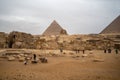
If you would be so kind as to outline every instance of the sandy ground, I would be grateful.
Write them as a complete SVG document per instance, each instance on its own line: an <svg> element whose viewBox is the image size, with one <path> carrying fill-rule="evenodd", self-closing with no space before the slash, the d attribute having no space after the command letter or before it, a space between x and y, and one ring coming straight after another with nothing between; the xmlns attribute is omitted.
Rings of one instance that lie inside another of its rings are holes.
<svg viewBox="0 0 120 80"><path fill-rule="evenodd" d="M89 54L88 53L90 52L86 51L85 53L86 53L89 55L86 57L82 57L82 52L81 52L78 54L70 55L72 54L62 54L62 56L47 56L48 60L48 63L44 63L38 62L37 64L33 64L29 61L28 65L24 65L23 62L13 61L8 61L5 59L0 58L0 80L120 80L120 51L119 54L115 54L113 51L111 54L106 53L108 54L103 53L103 51L95 51L97 50L93 51L93 54ZM95 59L101 59L104 61L102 62L96 62L92 61ZM39 54L40 54L41 51L37 50L32 50L34 53ZM60 52L56 50L52 52ZM66 51L66 53L71 53L68 51ZM49 52L47 49L46 52Z"/></svg>

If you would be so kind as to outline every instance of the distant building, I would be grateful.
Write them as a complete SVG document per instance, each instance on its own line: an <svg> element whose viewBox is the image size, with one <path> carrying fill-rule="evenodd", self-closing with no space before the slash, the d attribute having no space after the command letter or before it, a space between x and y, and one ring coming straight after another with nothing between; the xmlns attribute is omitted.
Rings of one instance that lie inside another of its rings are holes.
<svg viewBox="0 0 120 80"><path fill-rule="evenodd" d="M66 29L65 31L55 20L50 24L50 25L45 31L42 35L67 35Z"/></svg>
<svg viewBox="0 0 120 80"><path fill-rule="evenodd" d="M120 14L116 19L103 30L100 34L120 34Z"/></svg>

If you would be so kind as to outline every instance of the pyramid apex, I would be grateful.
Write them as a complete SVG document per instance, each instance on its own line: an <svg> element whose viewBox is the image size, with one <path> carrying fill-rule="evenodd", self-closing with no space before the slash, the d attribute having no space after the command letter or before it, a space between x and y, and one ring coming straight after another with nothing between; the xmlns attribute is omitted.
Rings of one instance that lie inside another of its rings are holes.
<svg viewBox="0 0 120 80"><path fill-rule="evenodd" d="M58 22L55 20L53 20L53 22Z"/></svg>
<svg viewBox="0 0 120 80"><path fill-rule="evenodd" d="M58 23L56 20L52 20L54 21L50 24L55 23L59 24Z"/></svg>

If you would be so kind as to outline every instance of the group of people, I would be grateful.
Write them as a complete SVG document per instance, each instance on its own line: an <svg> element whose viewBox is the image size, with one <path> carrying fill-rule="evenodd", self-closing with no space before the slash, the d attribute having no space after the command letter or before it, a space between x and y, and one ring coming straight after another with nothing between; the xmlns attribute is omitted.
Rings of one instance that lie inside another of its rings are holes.
<svg viewBox="0 0 120 80"><path fill-rule="evenodd" d="M34 56L29 59L32 60L31 63L36 64L34 63L38 63L37 56L38 55L34 54L32 55ZM38 59L42 62L40 63L47 63L48 61L49 60L45 57L41 57ZM28 63L28 59L29 61L28 57L25 57L24 65L27 65Z"/></svg>
<svg viewBox="0 0 120 80"><path fill-rule="evenodd" d="M25 57L24 65L27 65L28 61L28 59L29 58ZM33 54L33 60L36 61L36 54Z"/></svg>
<svg viewBox="0 0 120 80"><path fill-rule="evenodd" d="M81 52L80 51L79 49L78 49L75 50L76 54ZM60 52L63 53L63 49L61 48L60 47ZM85 51L85 50L80 50L83 52L84 55Z"/></svg>
<svg viewBox="0 0 120 80"><path fill-rule="evenodd" d="M108 53L106 52L111 53L112 51L112 49L108 48L110 49L104 49L104 53ZM117 49L115 49L115 53L118 54L119 50Z"/></svg>

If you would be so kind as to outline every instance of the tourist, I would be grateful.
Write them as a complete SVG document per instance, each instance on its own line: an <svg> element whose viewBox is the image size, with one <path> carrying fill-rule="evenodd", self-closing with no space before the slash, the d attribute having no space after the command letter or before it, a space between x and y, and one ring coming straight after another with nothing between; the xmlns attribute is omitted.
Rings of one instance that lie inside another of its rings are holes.
<svg viewBox="0 0 120 80"><path fill-rule="evenodd" d="M109 47L108 52L108 53L112 53L110 52L112 51Z"/></svg>
<svg viewBox="0 0 120 80"><path fill-rule="evenodd" d="M106 49L104 49L104 53L106 53Z"/></svg>
<svg viewBox="0 0 120 80"><path fill-rule="evenodd" d="M63 51L63 49L61 47L60 50L61 54Z"/></svg>
<svg viewBox="0 0 120 80"><path fill-rule="evenodd" d="M83 50L83 55L85 52L85 50Z"/></svg>
<svg viewBox="0 0 120 80"><path fill-rule="evenodd" d="M25 57L24 65L27 65L28 61L27 57Z"/></svg>
<svg viewBox="0 0 120 80"><path fill-rule="evenodd" d="M115 53L118 54L118 49L115 49Z"/></svg>
<svg viewBox="0 0 120 80"><path fill-rule="evenodd" d="M36 61L36 54L33 54L34 61Z"/></svg>

